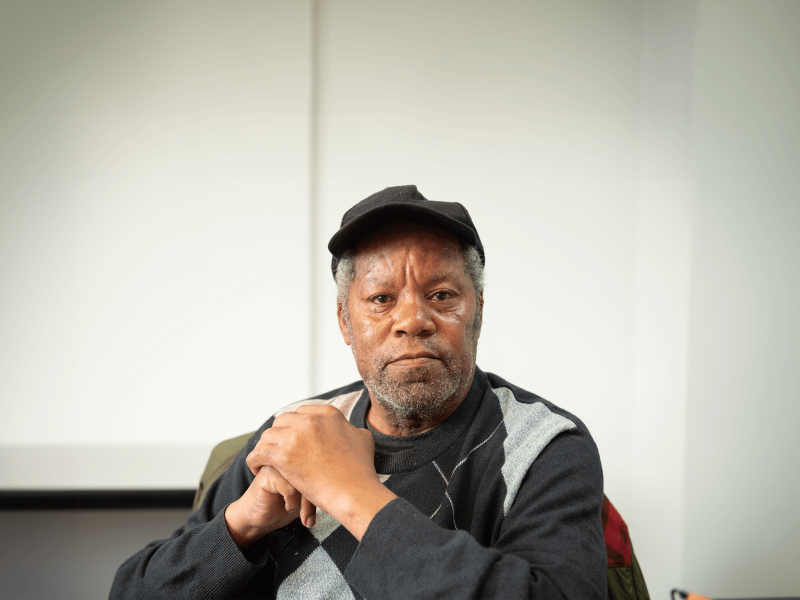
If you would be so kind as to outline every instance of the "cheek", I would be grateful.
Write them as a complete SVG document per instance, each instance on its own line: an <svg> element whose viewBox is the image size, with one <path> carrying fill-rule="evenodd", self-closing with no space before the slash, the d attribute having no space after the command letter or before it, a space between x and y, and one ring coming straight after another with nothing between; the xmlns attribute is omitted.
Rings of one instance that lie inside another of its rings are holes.
<svg viewBox="0 0 800 600"><path fill-rule="evenodd" d="M387 329L391 331L391 324L387 323L387 319L380 319L370 318L370 316L361 314L351 320L352 334L351 344L354 344L363 349L371 349L380 344L380 340L385 337L384 333Z"/></svg>
<svg viewBox="0 0 800 600"><path fill-rule="evenodd" d="M449 346L454 352L459 353L464 350L471 337L467 320L462 317L456 320L452 319L446 322L442 320L439 332L441 340Z"/></svg>
<svg viewBox="0 0 800 600"><path fill-rule="evenodd" d="M474 309L470 307L469 303L465 302L458 306L454 311L442 314L439 317L441 322L445 327L456 330L464 330L468 329L474 318Z"/></svg>
<svg viewBox="0 0 800 600"><path fill-rule="evenodd" d="M377 332L375 327L371 322L363 321L358 324L358 328L354 331L362 344L370 344L377 336Z"/></svg>

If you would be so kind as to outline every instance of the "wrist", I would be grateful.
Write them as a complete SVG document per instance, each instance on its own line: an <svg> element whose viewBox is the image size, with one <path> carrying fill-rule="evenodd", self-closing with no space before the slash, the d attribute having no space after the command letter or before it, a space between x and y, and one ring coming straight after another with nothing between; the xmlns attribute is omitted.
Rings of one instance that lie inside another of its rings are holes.
<svg viewBox="0 0 800 600"><path fill-rule="evenodd" d="M326 511L338 521L360 542L373 518L383 507L398 496L376 480L373 484L348 488L346 492L339 495L331 504L331 510Z"/></svg>
<svg viewBox="0 0 800 600"><path fill-rule="evenodd" d="M242 500L240 499L228 505L225 511L224 517L230 536L239 549L243 550L262 537L270 532L273 529L266 529L262 526L258 526L252 522L252 520L247 518L248 513L246 509L242 504Z"/></svg>

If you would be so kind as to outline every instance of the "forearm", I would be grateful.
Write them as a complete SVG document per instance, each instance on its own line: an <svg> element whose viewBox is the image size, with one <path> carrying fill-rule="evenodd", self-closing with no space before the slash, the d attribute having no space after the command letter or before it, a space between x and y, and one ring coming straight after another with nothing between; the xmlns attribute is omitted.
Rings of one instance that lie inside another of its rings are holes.
<svg viewBox="0 0 800 600"><path fill-rule="evenodd" d="M253 478L244 462L245 450L234 462L230 469L208 489L201 507L190 514L187 523L174 532L168 539L154 541L125 561L117 571L110 594L110 599L171 598L205 598L211 590L214 597L236 596L238 590L245 586L263 566L265 559L252 553L244 553L237 547L228 530L224 516L226 507L240 498L251 482Z"/></svg>
<svg viewBox="0 0 800 600"><path fill-rule="evenodd" d="M433 597L442 599L481 598L563 598L565 593L554 580L544 564L539 568L521 557L493 548L483 547L466 532L448 530L438 526L404 500L398 499L388 505L376 516L362 540L345 573L345 578L362 596L401 600L410 597ZM580 597L587 598L597 597L597 589L588 581ZM581 565L575 565L577 572Z"/></svg>
<svg viewBox="0 0 800 600"><path fill-rule="evenodd" d="M235 597L264 566L264 561L252 562L238 549L228 532L223 513L206 523L193 527L187 526L176 531L170 539L153 542L122 564L116 574L110 595L110 600L135 599L193 599L207 597Z"/></svg>
<svg viewBox="0 0 800 600"><path fill-rule="evenodd" d="M606 594L606 556L600 517L603 492L602 474L597 454L589 439L573 433L560 435L543 451L523 479L515 500L506 513L498 501L489 500L490 494L464 512L459 511L458 490L451 490L460 527L469 527L472 534L457 529L455 516L434 520L403 499L391 502L374 517L349 565L345 576L348 582L365 597L407 598L412 597L460 598L604 598ZM487 490L502 487L486 479Z"/></svg>
<svg viewBox="0 0 800 600"><path fill-rule="evenodd" d="M371 522L382 509L393 500L397 498L396 494L387 488L376 479L375 481L360 481L344 486L342 490L330 495L326 498L320 498L320 507L333 517L359 541L361 541Z"/></svg>

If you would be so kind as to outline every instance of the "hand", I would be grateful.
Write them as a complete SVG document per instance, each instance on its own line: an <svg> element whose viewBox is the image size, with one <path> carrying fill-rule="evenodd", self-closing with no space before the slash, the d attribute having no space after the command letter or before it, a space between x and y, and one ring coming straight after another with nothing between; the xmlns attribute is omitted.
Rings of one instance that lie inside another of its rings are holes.
<svg viewBox="0 0 800 600"><path fill-rule="evenodd" d="M316 507L299 493L277 470L269 466L264 466L258 470L254 480L240 499L228 506L225 513L226 523L233 539L239 548L243 549L270 532L286 526L299 516L306 527L314 526Z"/></svg>
<svg viewBox="0 0 800 600"><path fill-rule="evenodd" d="M265 466L274 467L300 493L340 522L359 540L374 516L386 504L396 496L381 484L374 468L374 441L370 431L352 426L337 408L328 405L305 405L292 412L284 413L276 418L271 428L265 431L256 447L247 458L247 464L255 474Z"/></svg>

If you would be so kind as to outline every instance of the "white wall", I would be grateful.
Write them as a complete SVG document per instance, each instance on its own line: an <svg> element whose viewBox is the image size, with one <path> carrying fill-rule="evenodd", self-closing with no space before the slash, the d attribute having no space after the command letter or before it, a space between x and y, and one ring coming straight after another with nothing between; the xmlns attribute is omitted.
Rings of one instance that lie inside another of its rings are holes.
<svg viewBox="0 0 800 600"><path fill-rule="evenodd" d="M0 82L0 366L0 464L26 461L27 477L2 481L5 486L34 487L45 485L26 447L46 445L75 459L101 447L135 447L120 454L133 486L159 486L162 478L137 467L135 446L161 446L164 472L174 474L172 486L192 487L213 442L251 430L289 400L308 395L309 221L310 2L238 2L230 6L212 2L118 3L4 2L0 8ZM195 460L182 469L186 447L192 446ZM105 485L105 475L99 471L93 485Z"/></svg>
<svg viewBox="0 0 800 600"><path fill-rule="evenodd" d="M640 136L634 284L633 289L633 387L629 432L622 436L628 444L629 473L624 492L612 497L630 527L634 546L652 593L665 597L670 588L682 583L685 461L686 396L688 358L692 220L691 131L694 35L697 5L694 0L644 2L642 27Z"/></svg>
<svg viewBox="0 0 800 600"><path fill-rule="evenodd" d="M685 585L714 596L800 596L800 515L797 508L800 495L800 440L796 425L800 420L800 187L800 2L732 2L719 0L700 3L695 48L695 103L693 121L695 187L686 458Z"/></svg>
<svg viewBox="0 0 800 600"><path fill-rule="evenodd" d="M4 487L192 487L213 442L255 428L280 404L353 381L358 375L337 328L326 244L346 207L387 185L414 183L431 199L462 201L473 214L487 249L486 310L478 364L573 411L589 425L602 453L608 494L626 518L653 597L665 597L672 586L685 586L707 595L800 594L798 526L793 500L798 494L800 448L789 427L796 420L800 235L800 93L797 3L691 0L383 3L331 0L319 2L160 3L119 6L41 2L0 5L0 451L0 484ZM37 465L55 450L80 472L44 481ZM122 476L107 468L108 460L125 466Z"/></svg>

